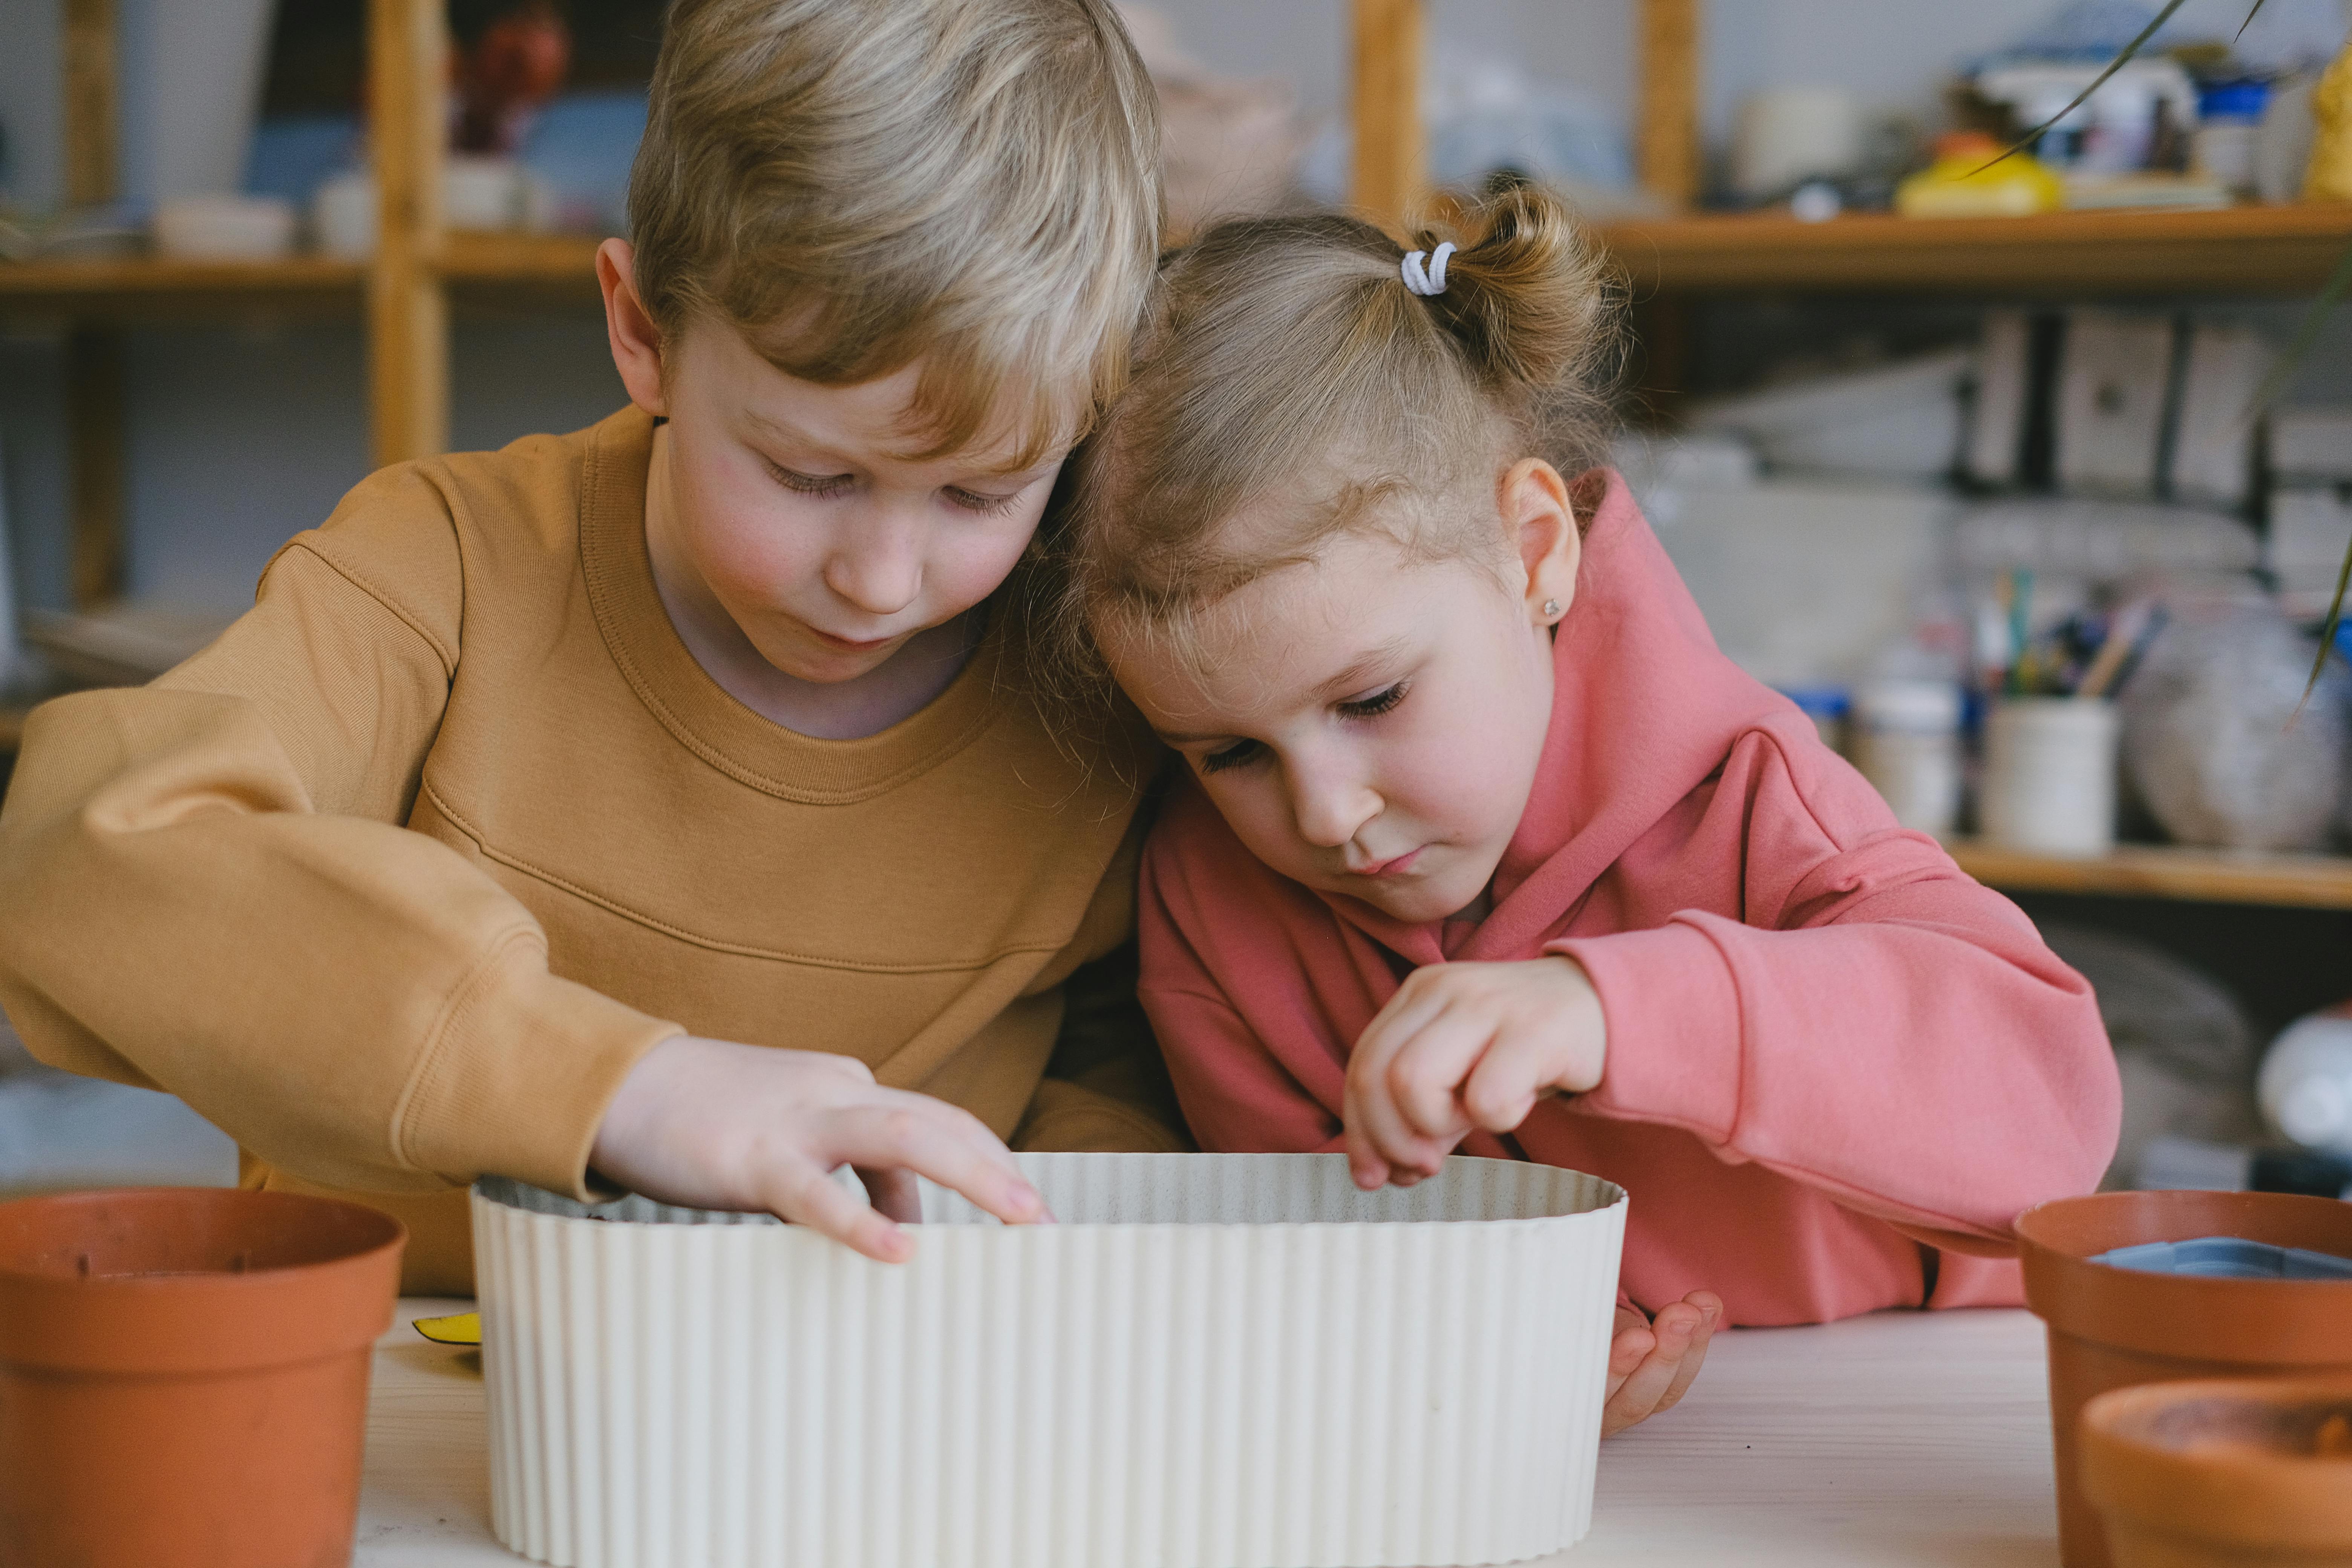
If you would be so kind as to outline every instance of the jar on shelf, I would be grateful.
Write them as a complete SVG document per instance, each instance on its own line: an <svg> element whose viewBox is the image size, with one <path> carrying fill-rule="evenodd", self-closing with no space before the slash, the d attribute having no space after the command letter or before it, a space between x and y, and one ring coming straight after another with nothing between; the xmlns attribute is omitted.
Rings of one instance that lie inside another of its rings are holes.
<svg viewBox="0 0 2352 1568"><path fill-rule="evenodd" d="M2119 720L2113 704L2099 697L2017 697L1998 702L1987 715L1979 812L1983 837L1990 843L2032 853L2084 857L2101 856L2112 848L2115 833Z"/></svg>
<svg viewBox="0 0 2352 1568"><path fill-rule="evenodd" d="M1941 836L1956 827L1962 787L1961 694L1956 681L1885 677L1864 684L1855 694L1851 715L1851 734L1856 765L1886 801L1902 826Z"/></svg>

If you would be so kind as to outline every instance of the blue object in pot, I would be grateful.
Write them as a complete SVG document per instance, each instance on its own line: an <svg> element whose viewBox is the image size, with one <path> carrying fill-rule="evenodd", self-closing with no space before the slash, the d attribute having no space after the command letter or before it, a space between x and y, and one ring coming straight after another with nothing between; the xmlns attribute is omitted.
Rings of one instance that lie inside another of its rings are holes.
<svg viewBox="0 0 2352 1568"><path fill-rule="evenodd" d="M2352 1259L2329 1254L2228 1237L2210 1237L2174 1242L2158 1242L2117 1248L2088 1258L2087 1261L2138 1271L2231 1279L2352 1280Z"/></svg>

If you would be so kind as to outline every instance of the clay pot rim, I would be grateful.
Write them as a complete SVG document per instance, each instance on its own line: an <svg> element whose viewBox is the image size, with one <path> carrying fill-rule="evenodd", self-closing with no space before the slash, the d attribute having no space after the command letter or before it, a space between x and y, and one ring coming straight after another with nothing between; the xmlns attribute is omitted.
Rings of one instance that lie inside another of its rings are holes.
<svg viewBox="0 0 2352 1568"><path fill-rule="evenodd" d="M2193 1233L2229 1234L2277 1242L2317 1229L2340 1249L2352 1233L2352 1205L2305 1194L2113 1193L2053 1200L2023 1212L2014 1223L2028 1307L2057 1335L2212 1369L2212 1374L2343 1365L2342 1335L2319 1325L2352 1321L2352 1280L2233 1279L2129 1269L2090 1261L2096 1253L2145 1239L2183 1239ZM2215 1336L2217 1325L2276 1315L2278 1334L2252 1354ZM2083 1250L2068 1250L2045 1237L2056 1229ZM2179 1210L2179 1226L2151 1222Z"/></svg>
<svg viewBox="0 0 2352 1568"><path fill-rule="evenodd" d="M77 1206L82 1203L152 1195L177 1197L192 1193L215 1194L227 1205L249 1208L287 1206L278 1200L291 1199L298 1205L328 1204L355 1215L375 1238L330 1255L234 1270L79 1274L26 1266L0 1255L0 1282L33 1289L58 1287L84 1290L181 1292L197 1289L263 1289L294 1273L348 1265L404 1245L407 1232L399 1220L360 1204L304 1194L269 1194L245 1189L158 1186L109 1186L34 1194L0 1203L0 1213L23 1206Z"/></svg>
<svg viewBox="0 0 2352 1568"><path fill-rule="evenodd" d="M2154 1442L2129 1428L2157 1410L2182 1402L2214 1401L2263 1405L2343 1402L2352 1405L2352 1376L2332 1374L2319 1377L2201 1379L2138 1384L2106 1391L2085 1403L2078 1426L2084 1493L2106 1518L2169 1535L2277 1550L2340 1549L2352 1531L2352 1457L2325 1457L2242 1447L2183 1448ZM2261 1522L2232 1530L2216 1523L2232 1511Z"/></svg>

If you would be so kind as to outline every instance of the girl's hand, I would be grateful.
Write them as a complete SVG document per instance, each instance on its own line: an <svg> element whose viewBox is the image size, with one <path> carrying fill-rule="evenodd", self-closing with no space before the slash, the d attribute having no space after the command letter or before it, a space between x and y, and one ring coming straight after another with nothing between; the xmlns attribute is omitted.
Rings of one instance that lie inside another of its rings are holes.
<svg viewBox="0 0 2352 1568"><path fill-rule="evenodd" d="M1723 1317L1723 1302L1711 1292L1695 1291L1663 1309L1653 1323L1637 1310L1620 1305L1610 1360L1601 1435L1605 1437L1676 1405L1701 1368L1711 1335Z"/></svg>
<svg viewBox="0 0 2352 1568"><path fill-rule="evenodd" d="M659 1202L712 1209L768 1213L815 1229L881 1262L905 1261L914 1243L893 1219L916 1220L914 1173L926 1176L1008 1223L1051 1222L1052 1216L1002 1142L971 1114L928 1096L878 1087L869 1068L849 1057L677 1036L657 1045L628 1073L600 1126L590 1162L605 1177ZM855 1166L875 1201L869 1207L829 1178L844 1163Z"/></svg>
<svg viewBox="0 0 2352 1568"><path fill-rule="evenodd" d="M1414 971L1360 1037L1349 1064L1344 1105L1346 1144L1354 1178L1360 1186L1408 1185L1437 1173L1444 1159L1474 1128L1504 1134L1517 1127L1542 1094L1587 1091L1601 1081L1607 1034L1600 999L1580 965L1561 955L1524 961L1435 964Z"/></svg>

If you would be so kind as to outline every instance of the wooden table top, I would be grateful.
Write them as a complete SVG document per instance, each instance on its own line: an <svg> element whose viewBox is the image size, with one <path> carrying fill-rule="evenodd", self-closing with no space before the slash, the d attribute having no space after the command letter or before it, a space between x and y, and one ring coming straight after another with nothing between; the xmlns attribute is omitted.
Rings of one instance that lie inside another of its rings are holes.
<svg viewBox="0 0 2352 1568"><path fill-rule="evenodd" d="M1683 1405L1606 1443L1602 1450L1592 1531L1582 1545L1542 1563L1560 1568L1823 1568L1934 1564L1955 1568L2053 1568L2057 1559L2042 1327L2022 1310L1880 1314L1819 1328L1737 1331L1720 1340ZM490 1533L482 1381L477 1353L425 1343L409 1327L410 1319L463 1309L465 1304L408 1299L377 1351L355 1568L509 1568L523 1560L499 1548Z"/></svg>

